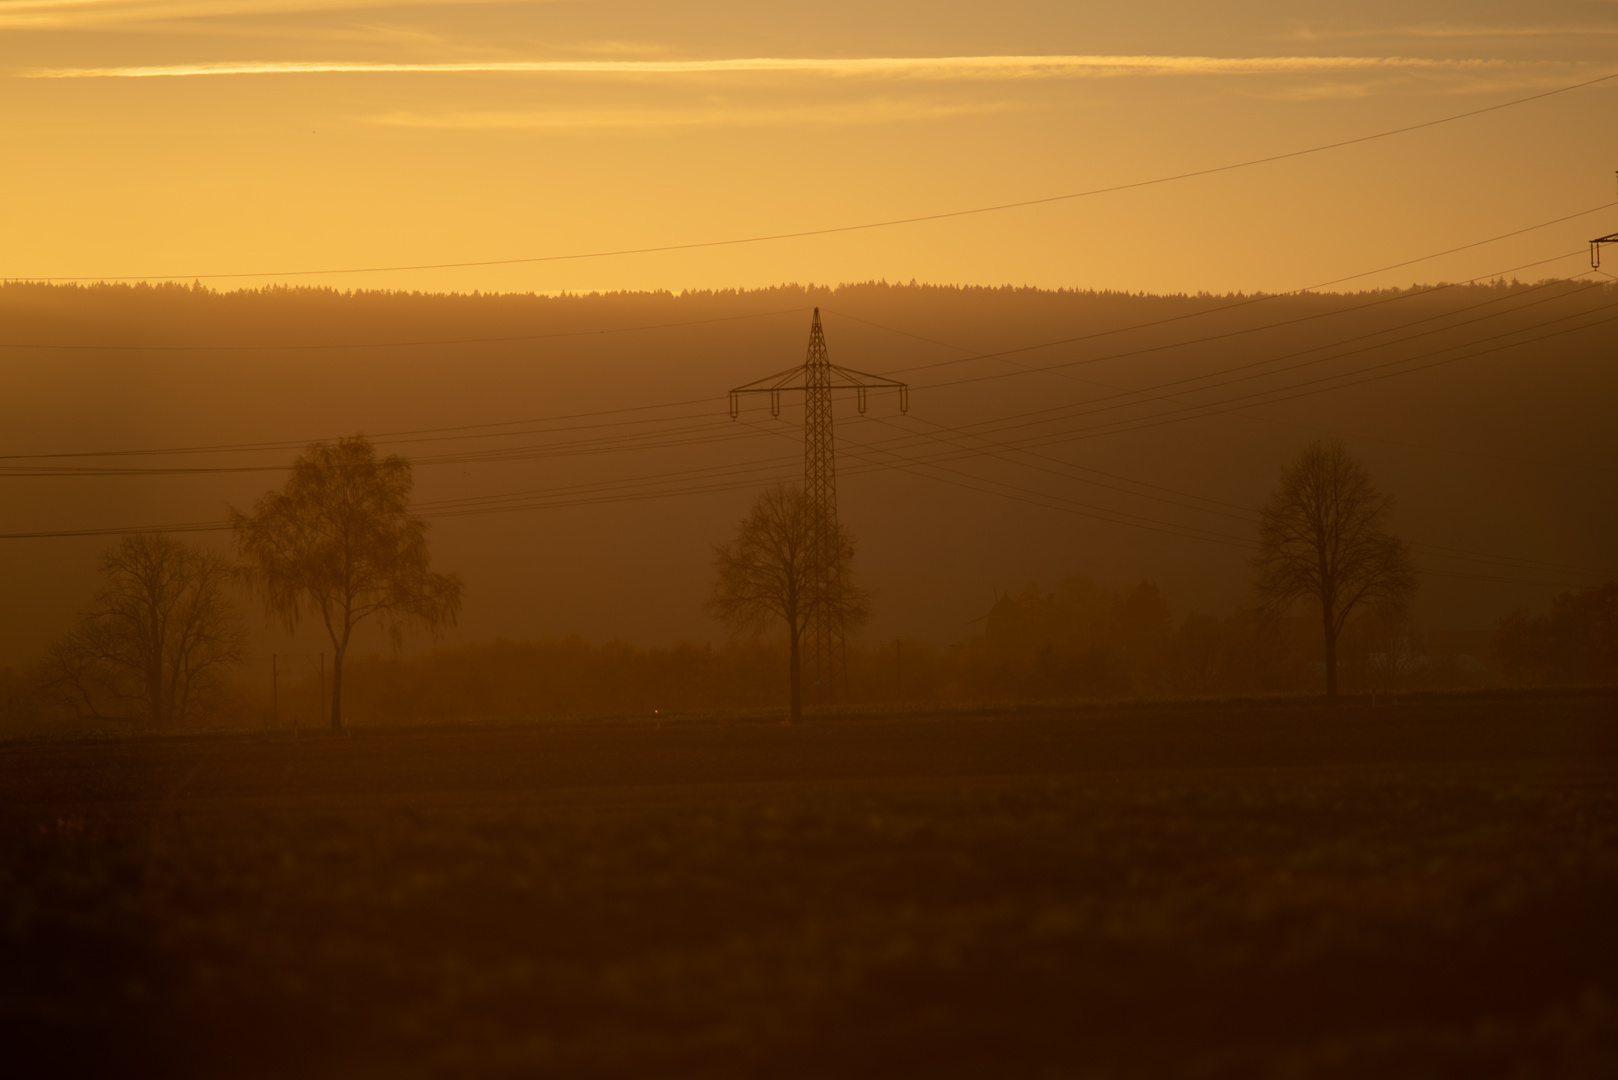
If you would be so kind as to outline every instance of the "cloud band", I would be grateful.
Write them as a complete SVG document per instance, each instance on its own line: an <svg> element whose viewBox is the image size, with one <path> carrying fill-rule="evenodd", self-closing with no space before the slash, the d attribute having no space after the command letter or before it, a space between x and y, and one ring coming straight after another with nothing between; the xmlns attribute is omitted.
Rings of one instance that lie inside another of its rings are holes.
<svg viewBox="0 0 1618 1080"><path fill-rule="evenodd" d="M959 56L890 58L752 58L692 60L567 60L416 63L317 61L226 62L148 66L37 69L18 73L31 78L143 78L217 76L314 74L447 74L470 73L635 75L667 75L747 73L795 73L860 77L903 77L933 79L995 79L1112 77L1129 75L1266 74L1391 71L1471 72L1517 66L1502 60L1395 57L1262 57L1234 58L1191 56Z"/></svg>

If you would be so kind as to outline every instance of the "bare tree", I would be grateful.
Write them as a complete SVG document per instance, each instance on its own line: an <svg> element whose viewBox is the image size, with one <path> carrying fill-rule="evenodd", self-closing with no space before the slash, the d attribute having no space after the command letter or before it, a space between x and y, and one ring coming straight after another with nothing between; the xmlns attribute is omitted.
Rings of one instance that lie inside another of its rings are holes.
<svg viewBox="0 0 1618 1080"><path fill-rule="evenodd" d="M1425 661L1418 655L1414 646L1414 629L1408 606L1403 603L1379 605L1371 610L1369 618L1363 620L1361 645L1365 652L1364 663L1374 702L1377 692L1397 692Z"/></svg>
<svg viewBox="0 0 1618 1080"><path fill-rule="evenodd" d="M211 702L225 668L245 658L246 642L239 615L227 594L232 570L226 560L161 534L134 534L101 556L100 568L107 581L71 632L50 645L43 668L44 683L54 697L82 715L165 726L195 720Z"/></svg>
<svg viewBox="0 0 1618 1080"><path fill-rule="evenodd" d="M705 610L735 632L758 632L777 620L785 622L789 651L790 718L796 723L802 716L801 645L805 629L812 624L817 603L830 602L832 624L847 633L866 621L871 593L853 586L851 572L855 546L851 534L839 524L834 549L835 573L841 584L838 595L826 602L817 597L815 587L820 568L816 562L814 538L817 524L814 509L801 486L783 484L761 492L731 543L715 547L715 582Z"/></svg>
<svg viewBox="0 0 1618 1080"><path fill-rule="evenodd" d="M1337 693L1337 641L1350 614L1363 604L1393 610L1406 604L1416 582L1407 544L1388 533L1383 525L1393 499L1376 491L1365 468L1352 458L1340 440L1312 442L1296 461L1282 470L1278 487L1261 512L1255 587L1263 610L1272 617L1282 615L1299 599L1311 599L1319 605L1324 639L1328 704L1335 706Z"/></svg>
<svg viewBox="0 0 1618 1080"><path fill-rule="evenodd" d="M456 621L463 589L460 578L431 571L425 522L409 512L413 478L410 463L396 454L379 460L370 442L361 435L331 443L314 443L294 464L291 475L281 490L265 493L249 516L231 508L231 522L251 579L268 612L292 630L306 612L318 617L331 639L334 655L330 724L340 731L343 662L356 624L377 616L398 642L406 625L416 623L435 633Z"/></svg>

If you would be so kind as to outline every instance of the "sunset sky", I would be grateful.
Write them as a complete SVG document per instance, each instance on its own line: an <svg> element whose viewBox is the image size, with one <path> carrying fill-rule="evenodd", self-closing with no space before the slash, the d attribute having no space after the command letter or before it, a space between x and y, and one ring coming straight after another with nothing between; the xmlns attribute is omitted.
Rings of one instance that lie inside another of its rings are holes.
<svg viewBox="0 0 1618 1080"><path fill-rule="evenodd" d="M1585 271L1584 240L1618 228L1612 122L1618 79L1407 134L1209 176L939 221L695 250L459 268L289 276L285 272L566 256L836 228L1076 193L1242 162L1452 116L1618 72L1618 2L1116 3L996 2L657 3L629 0L463 3L344 0L0 0L0 278L209 276L215 288L288 281L349 287L538 291L722 287L877 279L1170 291L1285 290L1317 285L1605 206L1568 222L1337 286L1347 288L1512 273L1527 279Z"/></svg>

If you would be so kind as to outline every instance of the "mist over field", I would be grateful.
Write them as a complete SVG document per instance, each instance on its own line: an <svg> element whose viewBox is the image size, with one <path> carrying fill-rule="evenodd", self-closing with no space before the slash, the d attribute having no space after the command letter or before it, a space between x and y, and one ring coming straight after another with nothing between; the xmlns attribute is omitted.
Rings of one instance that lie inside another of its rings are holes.
<svg viewBox="0 0 1618 1080"><path fill-rule="evenodd" d="M801 404L788 394L776 419L763 395L743 399L739 421L728 418L727 389L801 363L811 308L821 308L832 362L910 383L908 414L891 392L873 392L862 417L851 392L836 395L839 516L859 540L858 578L879 591L862 642L907 638L940 647L967 641L1000 595L1079 574L1111 589L1156 584L1177 623L1194 610L1223 617L1249 599L1254 514L1282 466L1313 438L1339 434L1396 502L1392 527L1418 548L1417 620L1425 630L1488 631L1504 612L1597 581L1618 562L1618 505L1601 496L1618 466L1618 437L1606 414L1618 383L1608 357L1611 287L1581 281L1414 286L1405 290L1298 296L1173 296L875 283L746 291L539 296L427 294L299 288L223 291L200 287L3 285L0 296L11 388L4 400L7 534L223 522L227 507L249 508L308 442L362 433L415 464L417 507L430 518L434 562L465 577L466 607L445 644L579 636L645 647L726 639L702 611L713 552L761 486L801 475ZM104 536L9 540L0 573L11 614L0 629L0 659L23 664L64 629L92 591ZM254 663L298 647L254 617ZM194 539L229 555L227 532ZM373 635L362 648L392 653Z"/></svg>

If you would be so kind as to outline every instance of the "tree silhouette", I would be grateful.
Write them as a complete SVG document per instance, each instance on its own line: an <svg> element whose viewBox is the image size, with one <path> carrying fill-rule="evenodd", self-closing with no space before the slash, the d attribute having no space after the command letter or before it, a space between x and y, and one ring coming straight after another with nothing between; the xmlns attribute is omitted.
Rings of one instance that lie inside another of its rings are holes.
<svg viewBox="0 0 1618 1080"><path fill-rule="evenodd" d="M1552 599L1549 612L1535 616L1525 609L1514 610L1499 620L1492 645L1493 660L1509 682L1534 683L1551 681L1594 683L1618 682L1618 582L1609 582L1586 588L1577 593L1565 592Z"/></svg>
<svg viewBox="0 0 1618 1080"><path fill-rule="evenodd" d="M340 731L343 663L355 626L372 615L382 619L397 642L406 624L415 623L435 632L455 622L461 602L462 584L458 577L431 572L425 521L410 514L409 498L414 482L410 463L396 454L379 460L369 440L359 435L333 444L315 443L294 463L291 476L280 490L265 493L249 516L231 508L230 516L240 552L248 562L250 578L270 614L292 630L306 612L320 617L334 647L331 729Z"/></svg>
<svg viewBox="0 0 1618 1080"><path fill-rule="evenodd" d="M715 584L704 609L733 632L757 632L778 619L786 624L789 652L790 720L802 719L801 645L803 633L813 620L818 567L814 558L815 510L800 485L780 485L761 492L731 543L715 547ZM833 625L846 633L864 623L869 614L868 603L871 593L852 585L853 537L839 524L834 548L835 574L841 585L831 613Z"/></svg>
<svg viewBox="0 0 1618 1080"><path fill-rule="evenodd" d="M1383 524L1393 498L1377 493L1365 468L1352 458L1339 440L1310 443L1295 462L1283 469L1277 489L1261 511L1255 587L1264 613L1272 617L1282 615L1299 599L1309 598L1319 604L1324 640L1328 704L1335 706L1337 694L1337 642L1350 613L1362 605L1397 609L1407 603L1416 583L1407 545L1387 532Z"/></svg>
<svg viewBox="0 0 1618 1080"><path fill-rule="evenodd" d="M107 580L73 630L50 646L42 673L50 694L82 715L162 726L196 719L210 702L224 668L244 659L246 639L228 592L231 568L224 559L160 534L134 534L101 556L100 569Z"/></svg>

